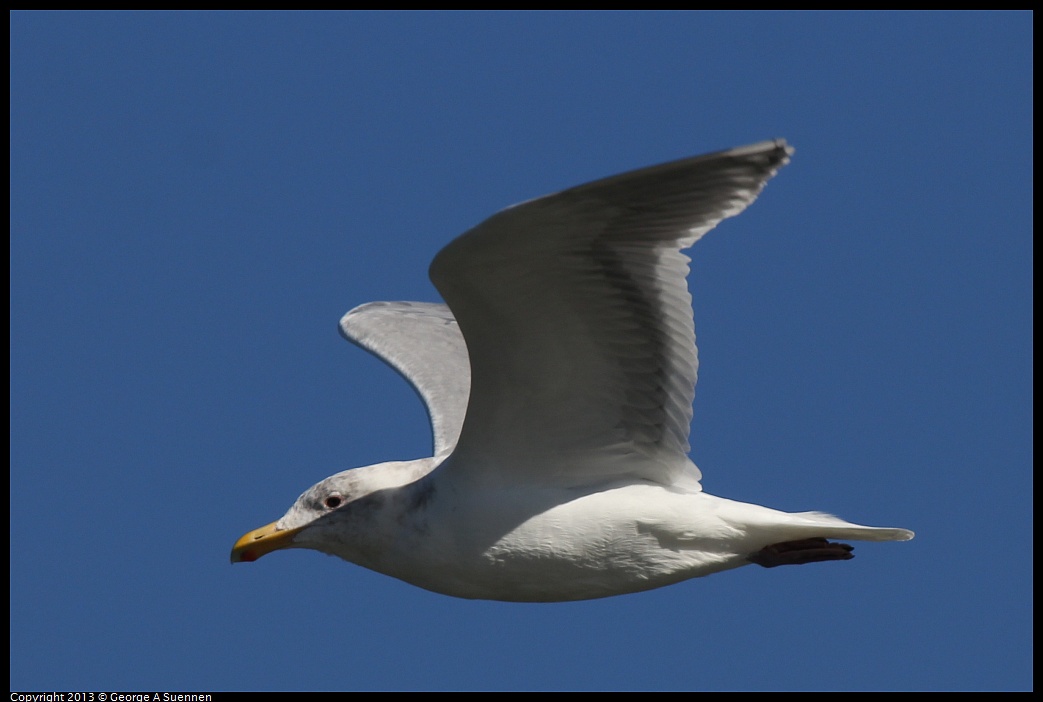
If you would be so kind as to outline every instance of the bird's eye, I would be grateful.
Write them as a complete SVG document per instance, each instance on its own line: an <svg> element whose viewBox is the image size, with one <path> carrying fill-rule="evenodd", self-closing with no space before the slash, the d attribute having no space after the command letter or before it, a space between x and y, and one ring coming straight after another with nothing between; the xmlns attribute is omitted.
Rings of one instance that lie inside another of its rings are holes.
<svg viewBox="0 0 1043 702"><path fill-rule="evenodd" d="M335 509L341 505L343 501L341 496L334 494L326 497L324 501L325 507L329 509Z"/></svg>

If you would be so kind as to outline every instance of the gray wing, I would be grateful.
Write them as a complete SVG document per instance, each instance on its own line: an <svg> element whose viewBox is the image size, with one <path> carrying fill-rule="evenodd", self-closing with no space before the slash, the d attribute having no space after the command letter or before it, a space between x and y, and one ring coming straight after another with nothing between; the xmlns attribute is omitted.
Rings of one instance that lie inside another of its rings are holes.
<svg viewBox="0 0 1043 702"><path fill-rule="evenodd" d="M699 472L687 456L697 362L691 301L686 282L689 260L682 252L723 219L741 213L793 152L781 139L669 163L608 178L507 208L456 239L436 256L429 273L459 322L471 359L471 396L458 446L445 468L479 481L580 484L617 478L642 478L670 485L698 486Z"/></svg>
<svg viewBox="0 0 1043 702"><path fill-rule="evenodd" d="M427 408L432 425L435 457L448 454L457 443L466 409L470 384L470 371L465 343L452 312L443 304L412 302L372 302L352 309L340 321L340 331L345 338L377 356L401 374L417 391Z"/></svg>

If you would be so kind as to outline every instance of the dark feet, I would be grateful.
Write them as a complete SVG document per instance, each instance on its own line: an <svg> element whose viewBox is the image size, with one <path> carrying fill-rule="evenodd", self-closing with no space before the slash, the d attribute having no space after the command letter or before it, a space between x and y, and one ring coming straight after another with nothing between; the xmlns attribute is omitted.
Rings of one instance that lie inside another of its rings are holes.
<svg viewBox="0 0 1043 702"><path fill-rule="evenodd" d="M801 540L785 542L770 545L746 558L751 562L769 568L784 565L795 565L815 562L839 560L849 560L855 557L852 553L853 547L847 544L830 542L824 538L810 538Z"/></svg>

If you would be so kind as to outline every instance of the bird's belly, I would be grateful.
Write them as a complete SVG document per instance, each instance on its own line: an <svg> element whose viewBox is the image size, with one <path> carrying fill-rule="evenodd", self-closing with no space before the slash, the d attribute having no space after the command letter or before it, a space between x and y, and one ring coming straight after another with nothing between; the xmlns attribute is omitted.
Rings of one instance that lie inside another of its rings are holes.
<svg viewBox="0 0 1043 702"><path fill-rule="evenodd" d="M410 551L415 565L418 549L426 552L424 568L390 574L434 591L465 598L517 601L557 601L591 599L645 590L743 565L746 561L727 548L728 527L706 508L707 495L672 494L656 486L633 486L581 495L574 499L554 502L546 509L532 508L541 504L540 495L512 495L512 499L488 499L454 507L452 519L438 522L454 524L446 533L429 535L426 544L415 544Z"/></svg>

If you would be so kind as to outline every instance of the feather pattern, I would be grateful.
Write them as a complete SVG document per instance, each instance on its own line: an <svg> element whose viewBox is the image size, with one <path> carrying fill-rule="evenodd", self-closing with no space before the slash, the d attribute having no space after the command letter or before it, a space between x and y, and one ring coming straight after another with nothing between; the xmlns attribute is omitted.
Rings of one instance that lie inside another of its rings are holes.
<svg viewBox="0 0 1043 702"><path fill-rule="evenodd" d="M792 152L779 140L670 163L598 181L505 209L456 239L440 252L431 266L430 276L454 313L470 351L472 390L459 444L447 471L458 465L483 466L481 479L549 480L569 484L584 484L628 476L695 489L700 475L686 455L698 362L690 297L686 284L689 259L681 252L723 219L743 211ZM607 453L625 460L604 460Z"/></svg>

